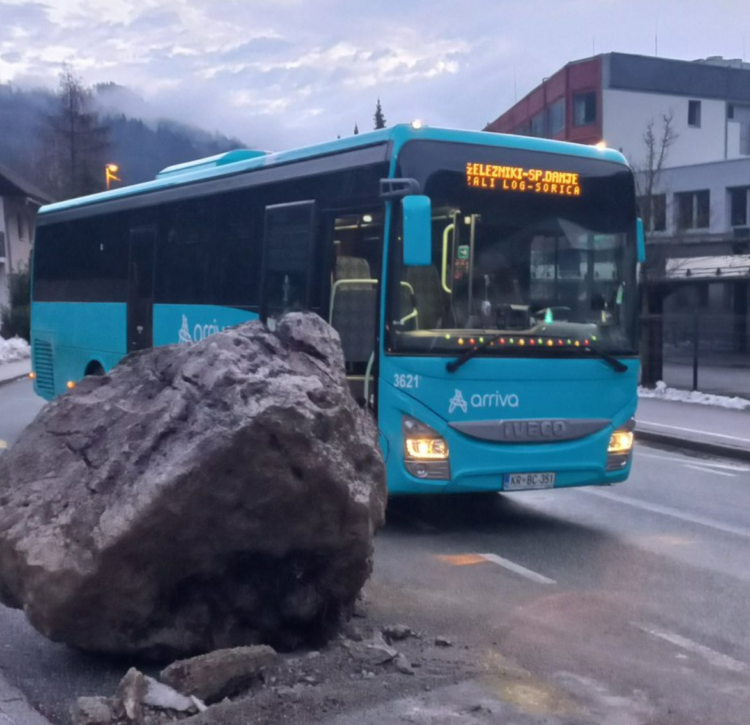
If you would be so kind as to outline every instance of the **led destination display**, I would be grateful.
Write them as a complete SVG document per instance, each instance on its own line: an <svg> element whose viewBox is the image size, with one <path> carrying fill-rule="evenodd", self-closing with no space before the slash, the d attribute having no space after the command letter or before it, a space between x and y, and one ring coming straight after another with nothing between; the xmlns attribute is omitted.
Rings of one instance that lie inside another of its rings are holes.
<svg viewBox="0 0 750 725"><path fill-rule="evenodd" d="M510 191L569 196L581 196L582 190L578 173L537 169L527 169L522 167L508 166L468 162L466 166L467 187L503 191Z"/></svg>

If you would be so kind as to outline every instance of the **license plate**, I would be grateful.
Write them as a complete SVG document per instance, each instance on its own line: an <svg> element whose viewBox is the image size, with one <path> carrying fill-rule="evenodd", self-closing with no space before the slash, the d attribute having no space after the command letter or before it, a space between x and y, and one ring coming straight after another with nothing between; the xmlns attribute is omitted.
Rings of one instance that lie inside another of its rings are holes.
<svg viewBox="0 0 750 725"><path fill-rule="evenodd" d="M556 478L556 474L551 472L543 472L539 473L523 473L505 474L503 478L503 490L509 491L532 490L548 489L554 487Z"/></svg>

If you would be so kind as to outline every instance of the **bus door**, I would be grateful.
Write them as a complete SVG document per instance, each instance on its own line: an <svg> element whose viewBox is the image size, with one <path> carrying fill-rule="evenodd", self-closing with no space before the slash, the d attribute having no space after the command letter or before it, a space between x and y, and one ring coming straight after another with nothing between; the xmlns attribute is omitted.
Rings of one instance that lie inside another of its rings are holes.
<svg viewBox="0 0 750 725"><path fill-rule="evenodd" d="M313 252L316 236L316 212L314 200L267 206L265 212L263 263L260 316L270 329L274 329L279 319L288 312L306 310L311 308L311 279L313 267Z"/></svg>
<svg viewBox="0 0 750 725"><path fill-rule="evenodd" d="M154 259L156 235L156 226L149 226L131 229L130 236L128 288L127 305L127 351L131 352L153 347L153 306L154 284Z"/></svg>
<svg viewBox="0 0 750 725"><path fill-rule="evenodd" d="M376 397L376 373L379 284L382 254L382 212L379 207L364 207L335 211L331 230L333 234L333 257L331 265L331 283L328 321L339 333L346 364L346 372L352 394L361 404L374 405Z"/></svg>

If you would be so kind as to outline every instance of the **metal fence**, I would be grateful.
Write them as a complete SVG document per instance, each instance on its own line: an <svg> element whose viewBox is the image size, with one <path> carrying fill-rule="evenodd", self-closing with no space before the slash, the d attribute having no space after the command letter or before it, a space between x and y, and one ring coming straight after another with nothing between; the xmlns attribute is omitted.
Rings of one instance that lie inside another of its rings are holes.
<svg viewBox="0 0 750 725"><path fill-rule="evenodd" d="M750 322L747 315L715 314L694 312L682 314L644 315L641 319L643 340L650 339L651 344L643 344L644 366L648 366L647 356L661 356L661 363L657 361L653 369L661 370L661 378L671 387L724 395L735 395L750 398Z"/></svg>

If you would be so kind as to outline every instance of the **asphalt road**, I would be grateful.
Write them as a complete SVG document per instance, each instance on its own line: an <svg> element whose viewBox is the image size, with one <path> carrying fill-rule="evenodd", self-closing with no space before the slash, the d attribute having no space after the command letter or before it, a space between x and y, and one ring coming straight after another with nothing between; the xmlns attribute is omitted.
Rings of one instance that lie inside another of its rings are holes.
<svg viewBox="0 0 750 725"><path fill-rule="evenodd" d="M460 501L453 499L401 500L389 508L389 524L377 539L375 574L367 589L368 605L376 620L402 622L421 630L444 633L488 664L492 675L475 684L505 702L518 714L512 722L607 723L618 725L748 725L750 701L750 465L639 446L631 480L615 488L528 493ZM76 695L110 693L130 663L85 656L45 640L26 624L21 613L0 608L0 672L51 719L65 723L67 708ZM26 382L0 387L0 439L12 442L39 407Z"/></svg>
<svg viewBox="0 0 750 725"><path fill-rule="evenodd" d="M0 451L14 442L22 430L31 422L46 402L34 393L31 381L27 379L17 381L0 385Z"/></svg>

